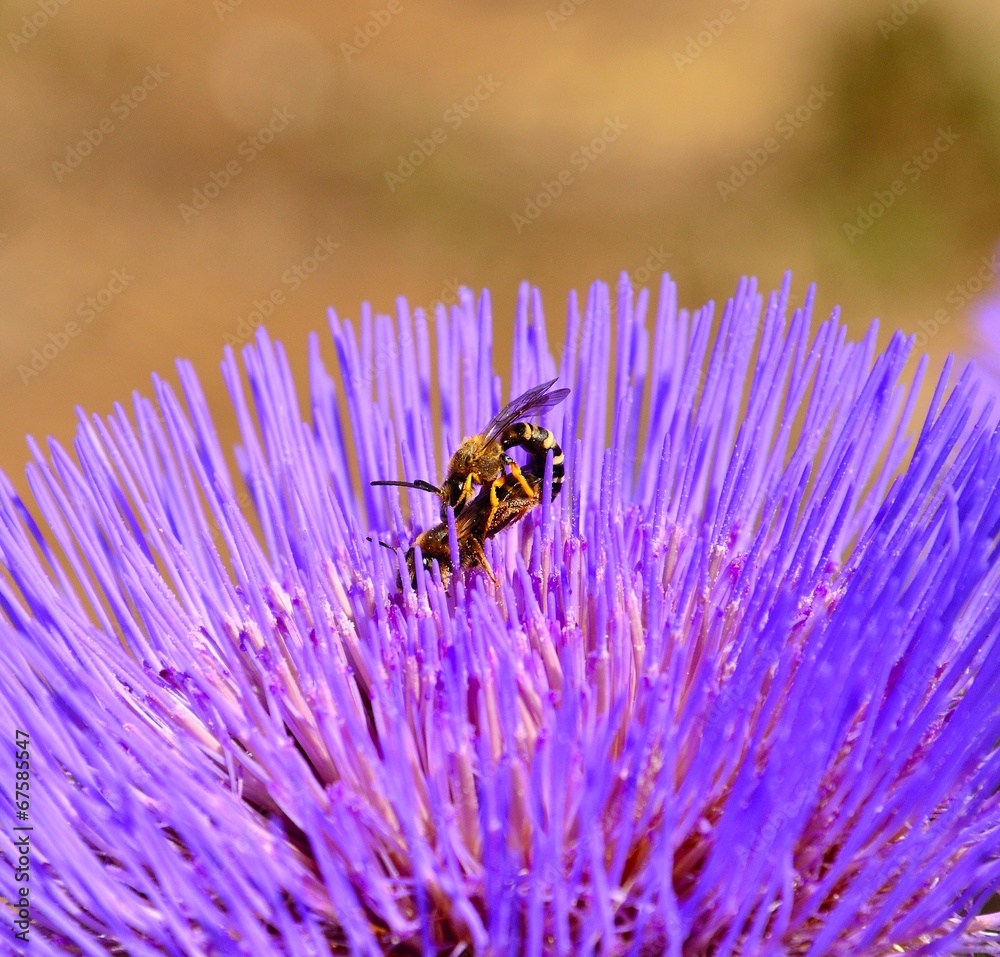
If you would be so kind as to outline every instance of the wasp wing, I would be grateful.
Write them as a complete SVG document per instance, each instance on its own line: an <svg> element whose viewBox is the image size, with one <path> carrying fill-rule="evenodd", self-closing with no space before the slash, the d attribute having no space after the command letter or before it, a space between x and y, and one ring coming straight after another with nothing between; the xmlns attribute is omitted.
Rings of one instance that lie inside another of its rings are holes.
<svg viewBox="0 0 1000 957"><path fill-rule="evenodd" d="M488 534L487 524L493 511L493 507L490 498L490 490L487 488L482 491L468 504L461 511L455 518L456 537L461 549L461 543L468 538L474 538L482 542Z"/></svg>
<svg viewBox="0 0 1000 957"><path fill-rule="evenodd" d="M570 393L568 387L549 392L557 380L553 379L532 388L512 400L491 419L484 430L484 445L496 440L506 428L524 418L531 412L542 412L562 402Z"/></svg>

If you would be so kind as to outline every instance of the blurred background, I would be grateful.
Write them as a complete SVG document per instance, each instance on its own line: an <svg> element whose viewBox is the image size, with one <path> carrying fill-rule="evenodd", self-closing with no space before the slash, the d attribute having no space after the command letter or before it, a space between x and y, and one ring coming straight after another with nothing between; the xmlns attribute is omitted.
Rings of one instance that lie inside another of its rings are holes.
<svg viewBox="0 0 1000 957"><path fill-rule="evenodd" d="M458 286L490 287L501 340L523 279L540 286L558 345L568 292L628 271L637 285L656 285L663 270L678 280L682 306L727 299L741 274L755 274L769 290L792 268L796 302L817 282L819 317L839 304L856 335L880 316L883 340L894 327L921 334L920 345L936 357L970 348L970 304L996 281L1000 201L1000 9L995 0L690 0L682 4L611 4L608 0L285 2L206 0L184 4L70 0L9 0L0 7L0 466L23 489L24 434L72 439L76 405L104 414L136 388L148 394L152 371L172 376L175 356L195 362L226 442L235 435L218 367L224 344L245 341L261 318L304 370L307 333L325 329L327 306L356 317L362 300L390 312L399 294L422 306L453 301Z"/></svg>

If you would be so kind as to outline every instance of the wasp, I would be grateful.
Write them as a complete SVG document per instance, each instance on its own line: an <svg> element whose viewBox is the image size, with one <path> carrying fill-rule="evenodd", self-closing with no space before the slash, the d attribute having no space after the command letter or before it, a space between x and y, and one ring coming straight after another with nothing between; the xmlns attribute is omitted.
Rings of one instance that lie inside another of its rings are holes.
<svg viewBox="0 0 1000 957"><path fill-rule="evenodd" d="M487 489L479 493L455 519L455 524L460 568L483 568L493 583L498 584L495 574L485 554L484 547L485 541L521 519L541 501L541 480L531 473L522 473L522 478L529 491L525 492L523 484L511 476L503 475ZM443 584L447 587L453 574L447 521L442 522L418 536L413 545L407 550L405 558L414 586L416 581L416 546L420 546L424 568L429 572L434 560L439 562Z"/></svg>
<svg viewBox="0 0 1000 957"><path fill-rule="evenodd" d="M565 473L563 452L550 431L522 419L531 412L540 413L562 402L571 391L565 388L551 391L554 379L528 390L510 402L489 421L482 432L464 439L449 461L444 482L440 487L423 480L411 482L386 480L373 481L371 485L392 485L416 488L434 492L441 498L441 520L445 521L448 506L453 509L457 517L472 500L474 486L490 486L489 499L494 510L499 506L498 489L505 475L510 474L520 487L526 500L531 500L537 491L520 467L506 452L510 448L519 447L528 452L536 478L544 474L545 455L553 451L551 493L554 499L562 487ZM487 516L486 525L490 524L491 516Z"/></svg>
<svg viewBox="0 0 1000 957"><path fill-rule="evenodd" d="M496 586L497 580L484 551L486 541L522 518L541 501L542 479L530 471L522 471L521 476L528 490L511 475L503 475L487 489L483 489L454 519L460 567L469 569L481 567ZM439 563L443 586L448 587L454 571L449 539L449 527L446 520L419 534L405 554L405 559L412 583L416 588L416 548L420 548L423 567L430 574L433 562Z"/></svg>

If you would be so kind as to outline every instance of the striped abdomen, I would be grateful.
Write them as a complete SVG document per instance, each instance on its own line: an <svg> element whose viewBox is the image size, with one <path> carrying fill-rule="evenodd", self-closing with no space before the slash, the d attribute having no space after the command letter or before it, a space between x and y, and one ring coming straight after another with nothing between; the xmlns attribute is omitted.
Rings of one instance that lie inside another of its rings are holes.
<svg viewBox="0 0 1000 957"><path fill-rule="evenodd" d="M546 429L528 422L518 422L510 426L501 434L499 441L504 449L519 447L525 450L529 456L525 468L540 479L544 477L546 458L551 449L552 455L552 474L551 497L554 500L561 490L565 475L565 456L553 433Z"/></svg>

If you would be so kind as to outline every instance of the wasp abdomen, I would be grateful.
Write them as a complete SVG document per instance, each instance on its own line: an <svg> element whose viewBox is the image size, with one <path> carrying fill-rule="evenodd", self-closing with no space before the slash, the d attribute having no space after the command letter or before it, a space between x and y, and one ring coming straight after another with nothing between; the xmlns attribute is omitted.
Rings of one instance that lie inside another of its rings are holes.
<svg viewBox="0 0 1000 957"><path fill-rule="evenodd" d="M564 454L554 435L549 430L528 422L517 422L505 429L498 440L505 450L516 446L522 448L530 455L526 468L540 478L544 475L546 458L551 449L552 455L552 477L551 496L553 500L559 494L565 475Z"/></svg>

